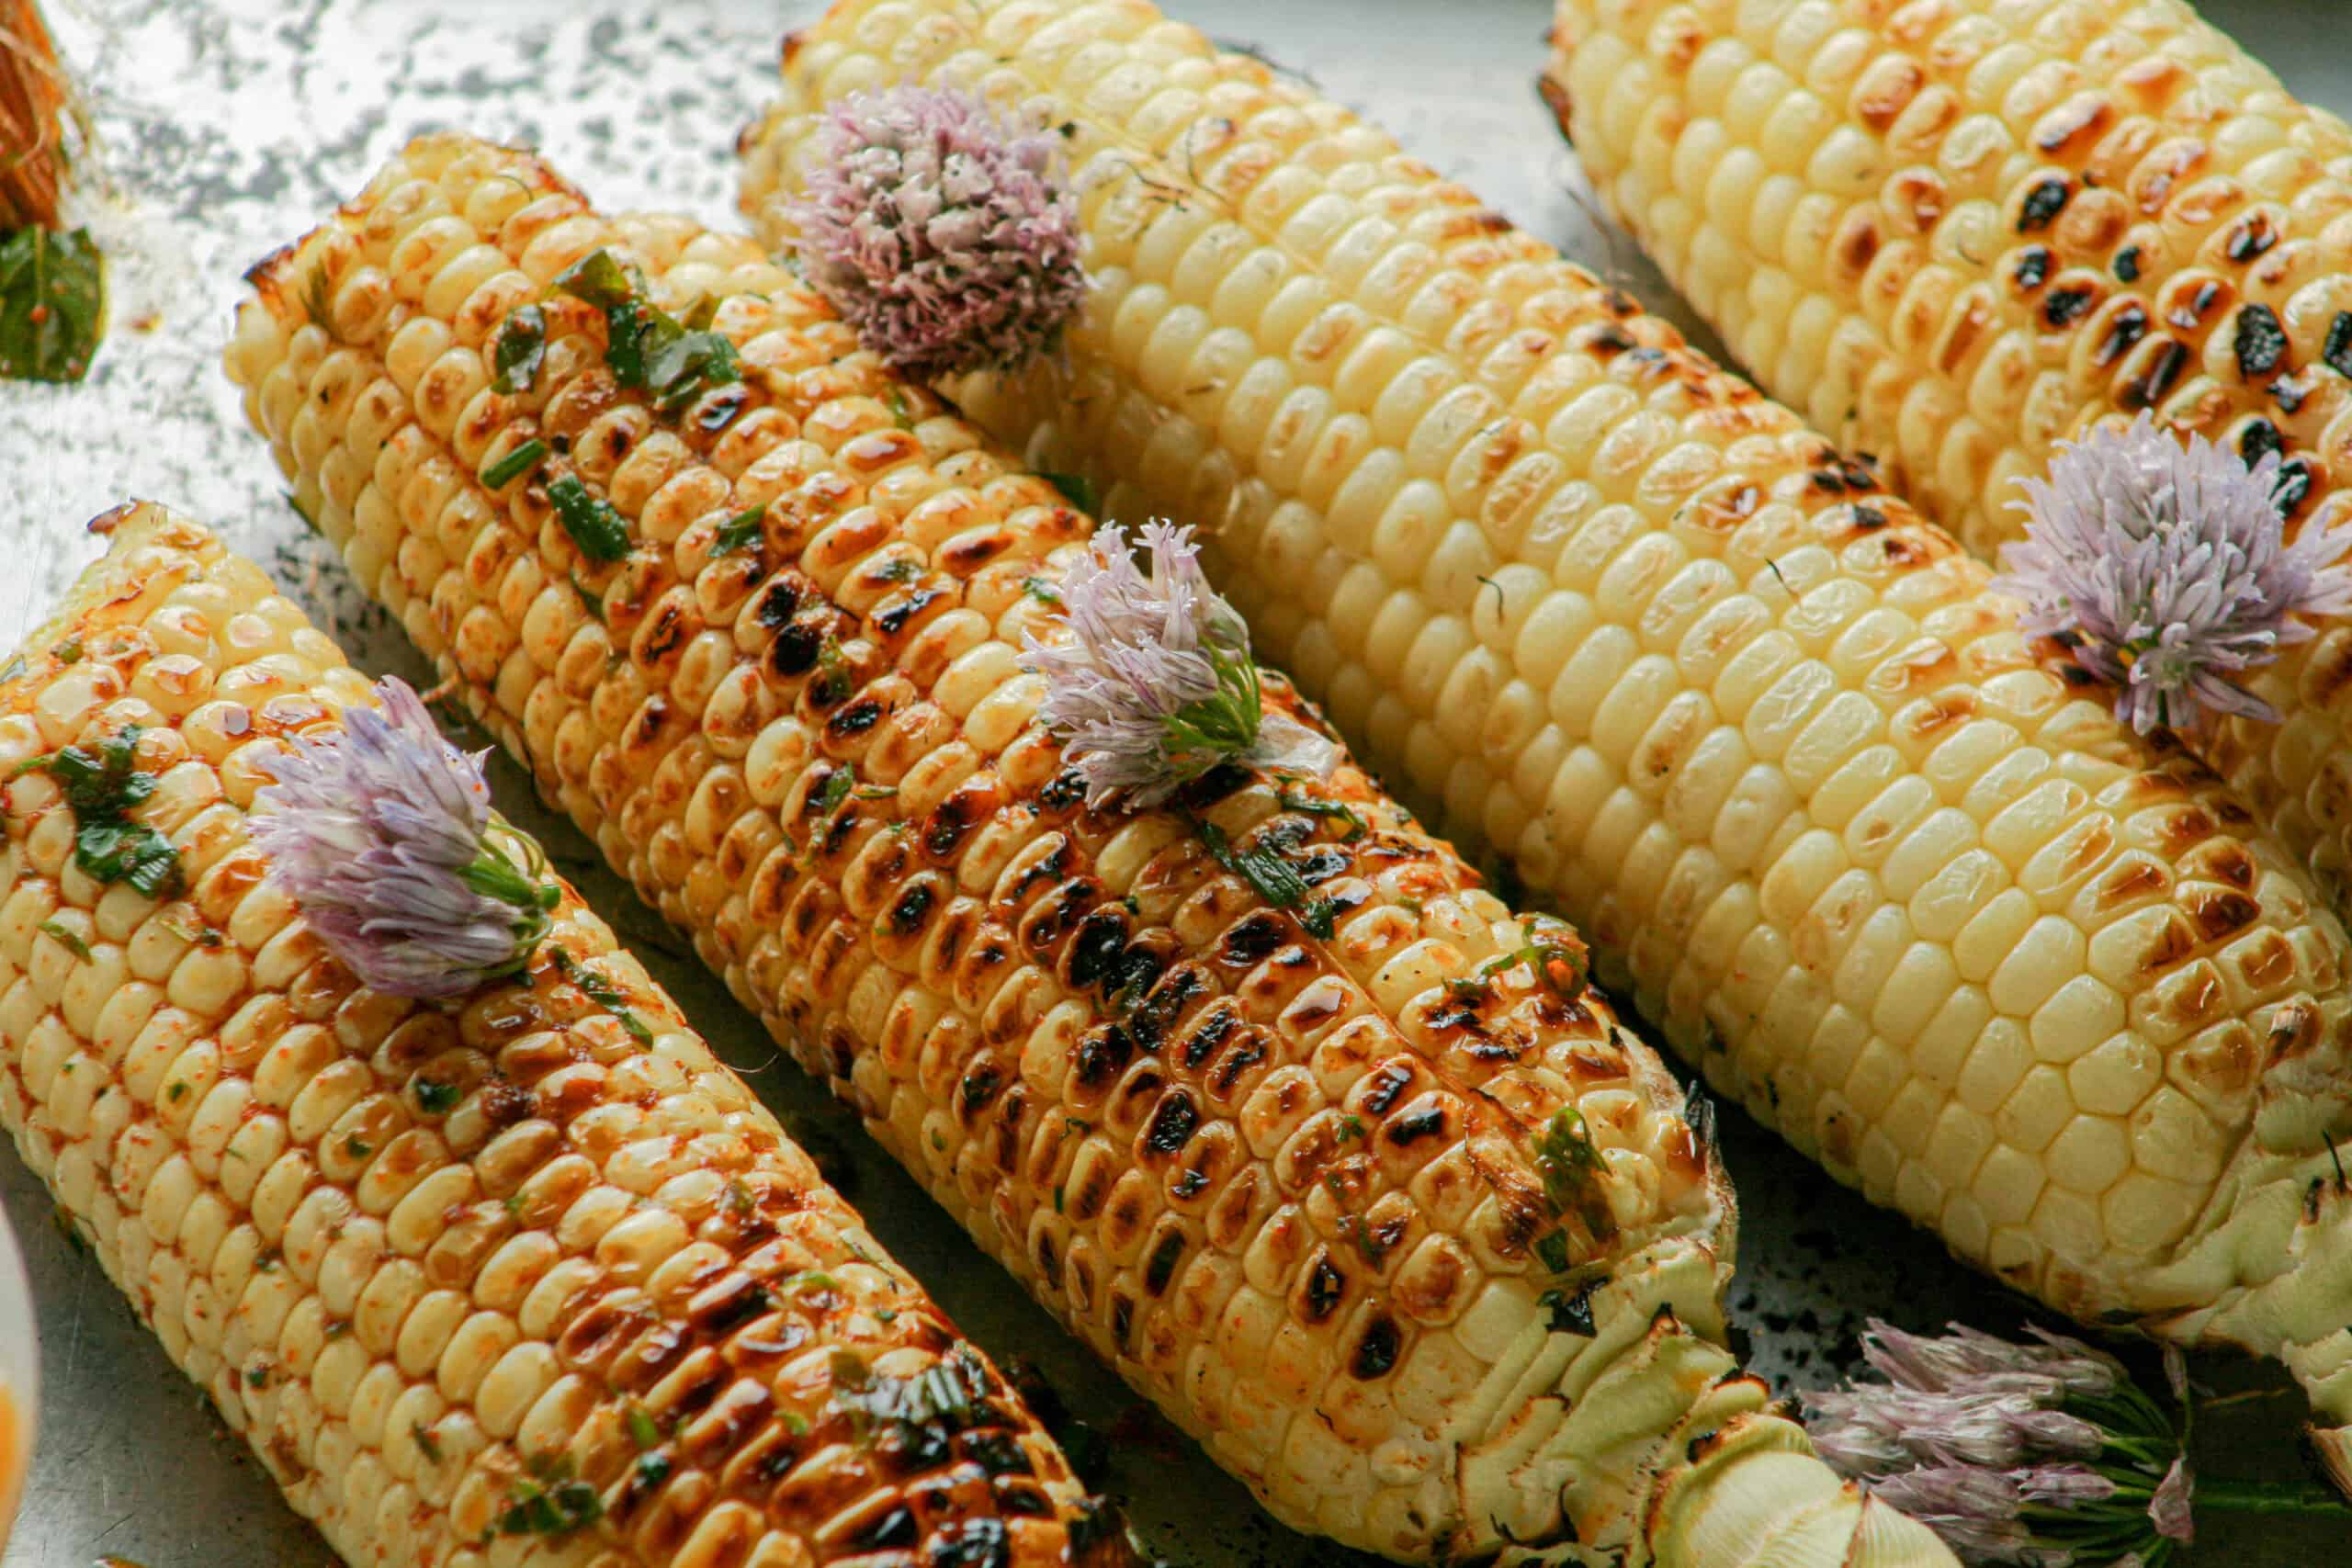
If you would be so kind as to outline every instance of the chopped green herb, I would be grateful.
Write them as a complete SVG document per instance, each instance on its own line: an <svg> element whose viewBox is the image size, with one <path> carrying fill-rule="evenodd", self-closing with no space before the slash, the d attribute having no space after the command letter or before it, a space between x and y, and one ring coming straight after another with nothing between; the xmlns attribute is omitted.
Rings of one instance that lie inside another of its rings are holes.
<svg viewBox="0 0 2352 1568"><path fill-rule="evenodd" d="M548 455L549 449L545 441L533 436L480 472L481 482L488 489L499 489L527 473Z"/></svg>
<svg viewBox="0 0 2352 1568"><path fill-rule="evenodd" d="M181 887L182 874L178 853L155 828L128 819L127 813L154 793L157 778L134 767L139 726L129 726L98 742L96 753L76 745L21 763L9 777L43 768L61 783L77 820L75 863L81 870L101 883L124 882L149 897L168 897Z"/></svg>
<svg viewBox="0 0 2352 1568"><path fill-rule="evenodd" d="M1535 1163L1544 1180L1546 1198L1555 1214L1587 1211L1597 1197L1592 1185L1601 1171L1601 1159L1578 1111L1566 1105L1555 1111L1535 1141Z"/></svg>
<svg viewBox="0 0 2352 1568"><path fill-rule="evenodd" d="M373 1153L373 1145L356 1134L348 1135L344 1141L343 1147L345 1153L354 1158L363 1158Z"/></svg>
<svg viewBox="0 0 2352 1568"><path fill-rule="evenodd" d="M419 1078L414 1085L415 1099L420 1108L429 1114L444 1114L455 1107L462 1097L462 1090L459 1086L427 1078Z"/></svg>
<svg viewBox="0 0 2352 1568"><path fill-rule="evenodd" d="M606 500L592 495L577 476L566 472L548 482L547 494L564 529L583 556L595 562L615 562L628 556L630 547L627 523Z"/></svg>
<svg viewBox="0 0 2352 1568"><path fill-rule="evenodd" d="M74 382L83 379L102 334L104 319L104 260L85 229L58 233L30 224L0 240L0 378L53 382Z"/></svg>
<svg viewBox="0 0 2352 1568"><path fill-rule="evenodd" d="M1554 1274L1567 1272L1571 1263L1566 1234L1556 1229L1545 1233L1536 1238L1533 1246L1539 1259Z"/></svg>
<svg viewBox="0 0 2352 1568"><path fill-rule="evenodd" d="M185 1098L190 1091L190 1087L186 1081L175 1081L168 1087L167 1097L171 1101L175 1102Z"/></svg>
<svg viewBox="0 0 2352 1568"><path fill-rule="evenodd" d="M1574 1293L1559 1290L1547 1290L1539 1296L1539 1303L1547 1313L1547 1329L1553 1333L1566 1333L1592 1337L1596 1330L1591 1306L1591 1286Z"/></svg>
<svg viewBox="0 0 2352 1568"><path fill-rule="evenodd" d="M1329 898L1317 897L1296 870L1278 852L1267 848L1236 851L1225 832L1213 822L1199 822L1200 836L1215 860L1227 871L1241 876L1273 908L1300 910L1300 920L1312 936L1327 940L1333 935L1336 906Z"/></svg>
<svg viewBox="0 0 2352 1568"><path fill-rule="evenodd" d="M715 316L716 301L706 299L682 322L650 304L643 279L619 265L607 251L599 248L558 276L553 287L605 311L607 330L606 362L623 387L648 391L658 411L667 413L682 409L705 389L739 381L741 374L732 342L708 327Z"/></svg>
<svg viewBox="0 0 2352 1568"><path fill-rule="evenodd" d="M654 1038L651 1030L628 1007L625 994L609 977L583 966L565 949L559 945L550 948L557 966L562 975L600 1008L618 1020L628 1034L641 1045L651 1046Z"/></svg>
<svg viewBox="0 0 2352 1568"><path fill-rule="evenodd" d="M1340 802L1318 800L1283 791L1278 795L1279 803L1285 808L1299 811L1341 824L1340 836L1342 842L1352 842L1368 832L1368 827L1363 818L1351 807Z"/></svg>
<svg viewBox="0 0 2352 1568"><path fill-rule="evenodd" d="M537 304L526 304L514 310L506 319L493 344L492 357L495 375L491 386L493 392L505 395L531 389L546 356L546 315Z"/></svg>
<svg viewBox="0 0 2352 1568"><path fill-rule="evenodd" d="M85 657L85 647L76 637L59 644L52 650L52 655L62 664L70 665L79 661Z"/></svg>
<svg viewBox="0 0 2352 1568"><path fill-rule="evenodd" d="M1037 477L1046 480L1063 495L1072 507L1091 516L1100 514L1099 497L1091 481L1081 474L1047 471L1040 471Z"/></svg>
<svg viewBox="0 0 2352 1568"><path fill-rule="evenodd" d="M1066 1198L1065 1187L1061 1184L1057 1184L1053 1192L1054 1209L1057 1214L1064 1213Z"/></svg>
<svg viewBox="0 0 2352 1568"><path fill-rule="evenodd" d="M661 1485L671 1475L673 1469L672 1461L664 1456L657 1453L647 1453L639 1456L635 1462L637 1483L641 1489L650 1490Z"/></svg>
<svg viewBox="0 0 2352 1568"><path fill-rule="evenodd" d="M843 764L828 776L816 802L819 816L829 816L848 799L855 784L855 764Z"/></svg>
<svg viewBox="0 0 2352 1568"><path fill-rule="evenodd" d="M1589 965L1582 944L1566 926L1531 921L1522 924L1523 946L1487 961L1474 974L1481 984L1524 963L1530 966L1534 978L1563 1001L1572 1001L1583 993L1589 976Z"/></svg>
<svg viewBox="0 0 2352 1568"><path fill-rule="evenodd" d="M888 404L898 429L912 432L916 423L903 389L893 389Z"/></svg>
<svg viewBox="0 0 2352 1568"><path fill-rule="evenodd" d="M582 602L584 612L600 624L605 624L606 618L604 604L604 597L580 581L576 570L570 574L571 585Z"/></svg>
<svg viewBox="0 0 2352 1568"><path fill-rule="evenodd" d="M731 341L718 332L707 330L685 330L648 355L645 380L659 412L673 413L684 408L706 389L738 382L741 378L736 351Z"/></svg>
<svg viewBox="0 0 2352 1568"><path fill-rule="evenodd" d="M899 557L887 563L878 573L881 579L893 583L903 584L915 581L921 574L921 566L912 558Z"/></svg>
<svg viewBox="0 0 2352 1568"><path fill-rule="evenodd" d="M85 941L69 928L54 919L40 921L36 928L39 932L48 935L62 945L79 960L87 961L91 956L91 951Z"/></svg>
<svg viewBox="0 0 2352 1568"><path fill-rule="evenodd" d="M660 1431L651 1416L639 1405L632 1404L626 1410L624 1419L632 1439L640 1450L649 1450L658 1446L662 1439Z"/></svg>
<svg viewBox="0 0 2352 1568"><path fill-rule="evenodd" d="M270 1371L266 1363L258 1361L244 1370L244 1381L248 1386L256 1389L266 1388L269 1382Z"/></svg>
<svg viewBox="0 0 2352 1568"><path fill-rule="evenodd" d="M334 340L340 342L339 334L333 319L331 288L323 265L315 264L304 273L300 293L306 318Z"/></svg>
<svg viewBox="0 0 2352 1568"><path fill-rule="evenodd" d="M504 1535L565 1536L595 1522L604 1515L601 1498L594 1487L576 1478L569 1457L532 1461L533 1478L515 1477L508 1495L509 1506L498 1520L498 1532Z"/></svg>
<svg viewBox="0 0 2352 1568"><path fill-rule="evenodd" d="M1367 1136L1366 1129L1360 1116L1349 1114L1342 1117L1338 1136L1342 1143L1360 1140Z"/></svg>
<svg viewBox="0 0 2352 1568"><path fill-rule="evenodd" d="M985 1368L968 1346L959 1346L954 1353L923 1371L904 1378L877 1374L852 1351L835 1351L833 1358L833 1403L850 1412L861 1443L871 1440L877 1427L886 1424L914 1433L941 1427L951 1432L967 1429L988 1416L989 1379Z"/></svg>
<svg viewBox="0 0 2352 1568"><path fill-rule="evenodd" d="M1035 602L1049 605L1059 605L1062 602L1057 592L1051 583L1042 577L1033 575L1023 579L1022 585L1023 592Z"/></svg>
<svg viewBox="0 0 2352 1568"><path fill-rule="evenodd" d="M795 1293L806 1290L819 1290L839 1292L842 1289L841 1282L835 1276L821 1270L804 1270L787 1279L781 1287L786 1292Z"/></svg>
<svg viewBox="0 0 2352 1568"><path fill-rule="evenodd" d="M831 704L844 700L853 690L854 679L847 659L836 638L828 633L819 648L818 660L821 672L812 685L812 693L819 703Z"/></svg>
<svg viewBox="0 0 2352 1568"><path fill-rule="evenodd" d="M434 1434L420 1422L412 1424L412 1437L417 1447L428 1461L438 1464L442 1458L440 1445Z"/></svg>
<svg viewBox="0 0 2352 1568"><path fill-rule="evenodd" d="M763 524L767 503L761 503L730 517L718 529L709 555L714 558L732 553L747 546L759 544L763 538Z"/></svg>
<svg viewBox="0 0 2352 1568"><path fill-rule="evenodd" d="M805 1436L810 1431L810 1425L807 1418L796 1412L785 1411L778 1414L790 1434L797 1436Z"/></svg>

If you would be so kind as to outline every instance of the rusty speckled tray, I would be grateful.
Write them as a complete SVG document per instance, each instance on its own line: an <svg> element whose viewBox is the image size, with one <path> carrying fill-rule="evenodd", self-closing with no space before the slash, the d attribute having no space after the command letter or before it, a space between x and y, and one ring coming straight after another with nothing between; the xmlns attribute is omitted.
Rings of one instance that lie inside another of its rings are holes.
<svg viewBox="0 0 2352 1568"><path fill-rule="evenodd" d="M351 191L410 133L447 125L537 147L604 206L680 205L710 220L733 220L733 132L769 95L780 34L817 3L625 5L593 0L48 0L66 51L87 73L114 189L91 220L115 257L113 332L87 384L70 390L0 384L0 642L11 643L95 547L77 525L130 494L160 499L218 525L338 634L362 668L422 676L415 655L287 506L266 449L244 427L218 360L243 269ZM42 1327L43 1417L27 1504L1 1568L72 1568L107 1554L151 1567L319 1565L334 1561L133 1318L96 1267L51 1224L49 1201L10 1150L0 1150L0 1201L26 1245ZM759 1027L561 824L531 808L520 775L499 770L500 800L546 842L711 1039L803 1135L838 1147L853 1198L882 1237L990 1352L1035 1361L1077 1413L1114 1438L1109 1488L1127 1500L1143 1536L1177 1568L1337 1568L1367 1562L1287 1532L1067 1337L865 1135L772 1048ZM1627 241L1572 197L1572 171L1533 90L1545 0L1167 0L1216 37L1248 43L1387 123L1419 156L1475 186L1503 211L1687 323L1690 319ZM1745 1214L1733 1304L1757 1371L1786 1389L1826 1379L1845 1364L1866 1315L1927 1327L1954 1315L2000 1329L2023 1309L1899 1220L1871 1209L1735 1111L1723 1130ZM2330 28L2343 0L2227 0L2208 8L2316 101L2352 108L2352 37ZM2257 1370L2217 1361L2197 1371L2218 1387L2250 1393L2200 1421L2200 1459L2219 1474L2290 1473L2301 1397ZM2216 1529L2185 1563L2300 1568L2344 1544L2328 1531L2255 1521Z"/></svg>

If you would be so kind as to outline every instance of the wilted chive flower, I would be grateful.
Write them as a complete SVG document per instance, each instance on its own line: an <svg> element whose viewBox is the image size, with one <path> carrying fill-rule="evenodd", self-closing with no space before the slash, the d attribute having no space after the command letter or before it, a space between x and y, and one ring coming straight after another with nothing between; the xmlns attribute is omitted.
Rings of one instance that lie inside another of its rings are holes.
<svg viewBox="0 0 2352 1568"><path fill-rule="evenodd" d="M2156 726L2192 728L2208 714L2235 714L2276 723L2277 711L2230 679L2316 634L2296 616L2352 612L2352 570L2341 562L2352 531L2307 524L2289 546L2275 496L2281 477L2278 454L2267 452L2253 467L2199 435L2178 442L2143 412L2127 431L2102 429L2062 446L2045 479L2025 479L2026 500L2012 503L2030 519L2024 540L2003 547L1996 587L2027 602L2026 631L2076 641L2075 656L2088 670L2119 687L2116 712L2143 734Z"/></svg>
<svg viewBox="0 0 2352 1568"><path fill-rule="evenodd" d="M263 764L274 782L257 791L251 831L271 861L270 877L297 899L311 925L363 985L389 994L422 998L458 996L488 978L517 970L548 931L560 892L534 849L493 818L479 755L463 754L440 737L416 692L395 677L377 685L381 708L350 708L340 732L296 738L292 748ZM508 844L525 849L528 863L517 864Z"/></svg>
<svg viewBox="0 0 2352 1568"><path fill-rule="evenodd" d="M1057 166L1056 139L1012 123L971 92L910 85L853 95L831 111L797 216L811 278L870 348L906 375L925 378L984 368L1016 368L1050 347L1086 294L1076 199Z"/></svg>
<svg viewBox="0 0 2352 1568"><path fill-rule="evenodd" d="M1225 760L1321 777L1337 766L1338 748L1325 737L1281 713L1265 714L1246 623L1208 584L1189 529L1153 522L1143 526L1142 541L1152 556L1149 576L1140 571L1120 526L1104 526L1057 590L1071 635L1066 638L1026 637L1023 665L1049 682L1040 717L1068 742L1068 755L1086 777L1091 806L1127 791L1137 806L1157 806L1183 783Z"/></svg>
<svg viewBox="0 0 2352 1568"><path fill-rule="evenodd" d="M2160 1568L2192 1534L2185 1379L2176 1379L2183 1410L2178 1426L2113 1358L2079 1342L2033 1328L2038 1344L2017 1344L1955 1325L1945 1337L1915 1336L1873 1320L1862 1338L1864 1359L1885 1381L1803 1395L1810 1432L1821 1457L1889 1504L1932 1528L1965 1562L2042 1568ZM2206 1482L2196 1486L2196 1502L2216 1510L2346 1513L2342 1500L2316 1486Z"/></svg>

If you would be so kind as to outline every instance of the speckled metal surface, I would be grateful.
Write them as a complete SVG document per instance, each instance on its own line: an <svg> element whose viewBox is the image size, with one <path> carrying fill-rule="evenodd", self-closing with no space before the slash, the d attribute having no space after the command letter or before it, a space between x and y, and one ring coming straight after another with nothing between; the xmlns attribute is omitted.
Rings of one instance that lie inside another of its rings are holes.
<svg viewBox="0 0 2352 1568"><path fill-rule="evenodd" d="M409 133L450 125L535 146L605 205L676 207L732 221L732 133L766 96L780 34L817 3L619 5L598 0L49 0L63 44L89 84L110 186L85 205L115 259L113 330L88 383L75 389L0 385L0 637L8 644L95 547L78 525L130 494L160 499L220 525L341 637L363 668L421 675L415 657L287 507L265 449L243 427L217 360L243 269L354 188ZM107 1553L151 1566L322 1564L332 1559L153 1343L95 1267L51 1224L42 1191L11 1154L0 1156L0 1201L25 1244L40 1314L45 1404L34 1472L5 1568L64 1568ZM596 907L616 919L694 1020L797 1128L840 1148L854 1201L967 1328L993 1352L1033 1359L1079 1415L1113 1437L1110 1478L1148 1543L1179 1568L1338 1568L1351 1559L1284 1531L1054 1326L855 1126L775 1054L758 1027L588 852L579 835L531 808L519 774L501 767L499 797L548 843ZM1532 92L1544 0L1175 0L1190 20L1313 73L1327 91L1373 111L1426 159L1477 186L1495 205L1663 308L1671 297L1623 237L1598 225L1568 191L1555 134ZM1734 1304L1758 1371L1787 1388L1826 1378L1845 1362L1860 1320L1875 1314L1923 1327L1952 1316L2007 1327L2021 1309L1899 1221L1871 1209L1735 1113L1724 1139L1746 1213ZM2301 1398L2258 1370L2216 1362L2199 1374L2242 1394L2200 1421L2200 1459L2217 1474L2292 1472ZM2283 64L2297 89L2342 108L2352 103L2352 46L2319 28L2342 0L2241 0L2211 9L2244 38L2323 39ZM2211 1525L2190 1563L2284 1568L2314 1561L2337 1536L2265 1522Z"/></svg>

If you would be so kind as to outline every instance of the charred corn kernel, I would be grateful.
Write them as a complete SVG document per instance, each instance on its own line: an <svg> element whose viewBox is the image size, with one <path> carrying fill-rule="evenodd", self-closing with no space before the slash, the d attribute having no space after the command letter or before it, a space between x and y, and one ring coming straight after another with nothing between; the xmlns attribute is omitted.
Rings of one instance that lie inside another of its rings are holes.
<svg viewBox="0 0 2352 1568"><path fill-rule="evenodd" d="M599 922L568 891L528 970L443 1005L359 989L277 887L244 827L267 755L372 698L368 685L261 573L190 521L142 505L104 519L113 543L0 682L0 1121L110 1277L303 1514L350 1563L805 1568L833 1562L1109 1563L1115 1535L1048 1436ZM76 859L77 819L43 758L124 737L154 789L131 816L171 841L181 875L162 900L95 878Z"/></svg>
<svg viewBox="0 0 2352 1568"><path fill-rule="evenodd" d="M1600 965L1719 1085L1847 1181L1937 1229L1961 1255L2081 1317L2287 1356L2338 1419L2352 1398L2352 1208L2331 1145L2351 1134L2344 935L2279 847L2209 773L2141 743L2028 647L1980 566L1801 423L1351 114L1134 0L849 0L788 48L785 102L747 138L747 208L788 244L790 188L825 102L879 82L961 80L1065 130L1098 291L1059 367L953 384L961 404L1043 467L1088 473L1118 516L1166 513L1213 528L1212 570L1310 696L1464 837L1482 839L1582 926Z"/></svg>
<svg viewBox="0 0 2352 1568"><path fill-rule="evenodd" d="M813 295L748 243L664 221L605 221L527 156L443 137L417 142L326 226L259 271L228 360L305 506L507 743L790 1049L1052 1310L1292 1521L1408 1561L1523 1561L1569 1539L1663 1564L1747 1563L1795 1515L1826 1544L1794 1562L1945 1562L1923 1531L1841 1486L1720 1347L1731 1211L1704 1131L1659 1063L1594 996L1559 994L1507 957L1528 942L1507 908L1351 766L1326 786L1214 773L1163 812L1097 813L1033 713L1042 694L1015 651L1092 525L923 390L893 378ZM501 311L602 246L630 260L670 310L709 298L743 375L660 417L608 367L605 319L549 303L547 362L526 392L487 391L481 356ZM490 494L476 479L485 454L540 437L628 526L624 559L586 562L548 511L546 479ZM1232 856L1286 859L1311 902L1277 907L1208 852L1204 826L1227 834ZM505 258L458 297L446 268L487 249ZM718 530L758 507L757 538L720 552ZM311 276L329 298L333 333L299 304Z"/></svg>
<svg viewBox="0 0 2352 1568"><path fill-rule="evenodd" d="M1760 381L1850 446L1877 454L1887 479L1988 558L2022 529L2017 479L2045 470L2058 441L2152 408L2165 425L2202 433L2253 459L2281 451L2290 527L2333 526L2346 508L2338 483L2352 468L2352 305L2341 216L2352 209L2352 128L2295 101L2267 70L2177 0L2120 7L2087 0L2030 5L1561 1L1545 87L1597 187ZM2231 716L2189 742L2314 872L2340 913L2352 889L2352 625L2338 620L2244 682L2284 716L2279 724Z"/></svg>

